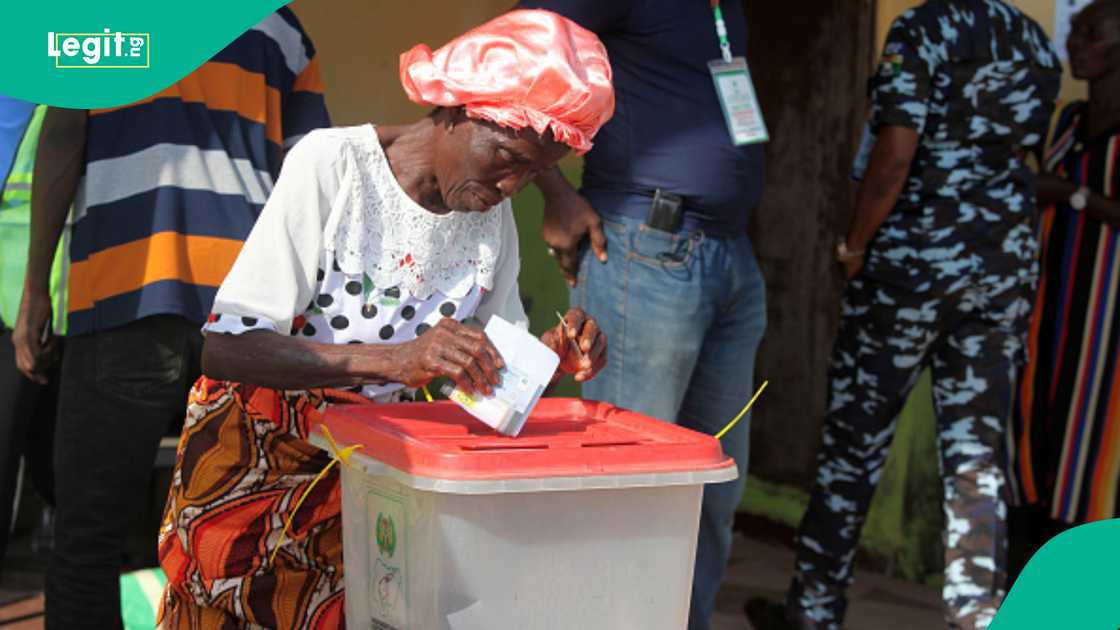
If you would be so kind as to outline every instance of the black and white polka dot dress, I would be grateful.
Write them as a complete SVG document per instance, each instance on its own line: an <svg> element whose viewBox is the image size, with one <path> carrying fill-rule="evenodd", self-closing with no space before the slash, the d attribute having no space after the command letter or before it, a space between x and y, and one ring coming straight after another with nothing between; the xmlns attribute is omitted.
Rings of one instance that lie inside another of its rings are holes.
<svg viewBox="0 0 1120 630"><path fill-rule="evenodd" d="M328 344L396 344L414 340L446 317L462 321L474 316L485 322L494 313L523 326L528 324L517 291L517 235L508 200L485 213L434 215L409 199L392 175L372 126L313 131L290 152L277 186L241 254L219 291L205 333L241 334L253 330L266 330ZM361 394L376 400L390 400L403 384L361 386ZM304 230L317 224L323 232L308 236Z"/></svg>

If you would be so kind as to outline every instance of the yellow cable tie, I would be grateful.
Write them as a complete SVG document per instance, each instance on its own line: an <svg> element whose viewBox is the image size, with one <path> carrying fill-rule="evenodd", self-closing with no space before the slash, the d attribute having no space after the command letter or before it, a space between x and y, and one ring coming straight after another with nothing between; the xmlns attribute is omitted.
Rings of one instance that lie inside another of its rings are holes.
<svg viewBox="0 0 1120 630"><path fill-rule="evenodd" d="M354 451L362 448L362 444L354 444L341 450L326 425L319 425L328 442L333 456L330 462L320 471L300 497L286 520L276 547L272 551L269 557L269 565L273 564L276 556L286 540L286 536L291 527L294 517L310 493L315 487L328 473L333 466L340 462L346 465L350 465L349 458Z"/></svg>
<svg viewBox="0 0 1120 630"><path fill-rule="evenodd" d="M420 387L428 403L434 402L434 399L426 385Z"/></svg>
<svg viewBox="0 0 1120 630"><path fill-rule="evenodd" d="M349 466L349 457L354 451L364 447L360 444L355 444L345 448L340 448L327 426L321 423L320 428L327 440L331 451L335 458L341 461L345 464Z"/></svg>
<svg viewBox="0 0 1120 630"><path fill-rule="evenodd" d="M764 381L760 387L754 395L739 414L726 426L715 435L716 440L720 439L732 428L737 424L740 420L751 408L755 402L761 395L768 385L768 381Z"/></svg>

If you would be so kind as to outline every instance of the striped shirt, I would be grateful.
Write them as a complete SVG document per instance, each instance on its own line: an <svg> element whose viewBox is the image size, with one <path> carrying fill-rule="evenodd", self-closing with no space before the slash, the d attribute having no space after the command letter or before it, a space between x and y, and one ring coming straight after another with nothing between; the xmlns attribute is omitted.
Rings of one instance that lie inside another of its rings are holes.
<svg viewBox="0 0 1120 630"><path fill-rule="evenodd" d="M89 111L84 171L75 201L69 312L69 334L83 334L117 327L150 315L171 314L204 323L217 289L230 268L278 177L284 150L313 128L329 126L315 50L292 11L282 8L261 21L188 76L151 97L123 107Z"/></svg>

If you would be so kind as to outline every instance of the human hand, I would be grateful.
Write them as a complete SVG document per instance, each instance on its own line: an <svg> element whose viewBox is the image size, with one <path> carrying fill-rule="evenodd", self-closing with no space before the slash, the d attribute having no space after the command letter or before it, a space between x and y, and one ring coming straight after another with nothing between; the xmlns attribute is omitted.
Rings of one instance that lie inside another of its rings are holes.
<svg viewBox="0 0 1120 630"><path fill-rule="evenodd" d="M542 334L541 341L556 353L561 360L558 372L573 374L576 381L582 382L592 379L605 366L607 359L607 338L594 319L579 308L571 308L561 319L561 323Z"/></svg>
<svg viewBox="0 0 1120 630"><path fill-rule="evenodd" d="M846 281L851 281L858 275L864 266L865 254L865 248L852 249L848 246L846 240L841 240L837 246L835 254L837 262L842 266Z"/></svg>
<svg viewBox="0 0 1120 630"><path fill-rule="evenodd" d="M52 318L52 306L49 292L29 289L25 288L22 298L12 339L15 350L17 368L29 379L41 385L48 383L45 373L57 358L58 340L47 330Z"/></svg>
<svg viewBox="0 0 1120 630"><path fill-rule="evenodd" d="M846 280L851 281L857 276L858 276L864 265L864 259L862 256L840 261Z"/></svg>
<svg viewBox="0 0 1120 630"><path fill-rule="evenodd" d="M1047 206L1068 201L1070 196L1078 188L1075 184L1052 173L1044 172L1037 174L1035 181L1036 195L1041 205Z"/></svg>
<svg viewBox="0 0 1120 630"><path fill-rule="evenodd" d="M570 287L576 287L581 258L580 253L580 245L585 237L589 238L591 248L598 260L604 264L607 260L607 243L602 227L602 222L597 212L584 197L573 190L546 195L543 221L541 231L542 237L554 257Z"/></svg>
<svg viewBox="0 0 1120 630"><path fill-rule="evenodd" d="M400 344L397 348L397 373L393 374L393 380L414 387L424 386L436 377L447 376L462 390L469 393L479 393L489 396L500 381L499 371L506 365L484 331L445 317L417 339Z"/></svg>

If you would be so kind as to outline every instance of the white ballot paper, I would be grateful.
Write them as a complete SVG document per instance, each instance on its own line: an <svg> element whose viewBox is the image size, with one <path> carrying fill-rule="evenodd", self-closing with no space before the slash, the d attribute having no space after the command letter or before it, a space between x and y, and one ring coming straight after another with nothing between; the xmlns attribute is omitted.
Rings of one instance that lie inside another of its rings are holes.
<svg viewBox="0 0 1120 630"><path fill-rule="evenodd" d="M473 395L448 385L443 388L444 393L464 409L503 435L516 437L520 432L532 410L547 387L559 365L560 357L530 333L497 316L492 316L484 330L506 365L499 373L501 381L490 396Z"/></svg>

